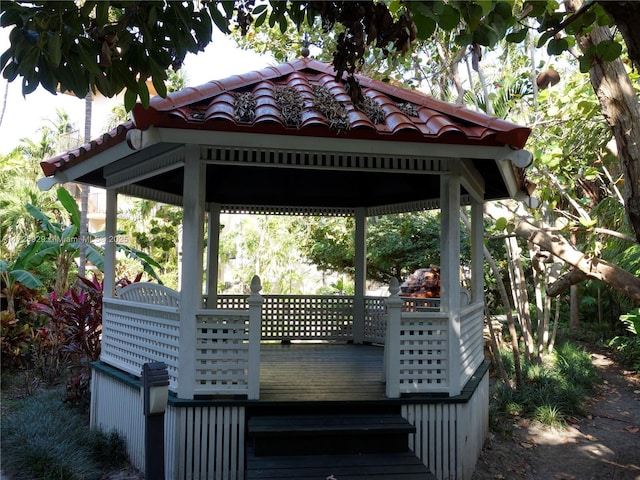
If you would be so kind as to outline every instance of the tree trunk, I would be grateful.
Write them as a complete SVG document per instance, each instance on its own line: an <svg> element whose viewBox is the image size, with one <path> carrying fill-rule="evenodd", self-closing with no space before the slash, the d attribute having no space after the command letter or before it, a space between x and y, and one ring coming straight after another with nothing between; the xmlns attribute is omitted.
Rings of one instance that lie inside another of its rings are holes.
<svg viewBox="0 0 640 480"><path fill-rule="evenodd" d="M573 285L577 284L587 279L587 275L583 272L574 268L559 278L554 282L547 287L547 295L554 297L558 296L565 290Z"/></svg>
<svg viewBox="0 0 640 480"><path fill-rule="evenodd" d="M516 310L517 310L526 351L529 362L533 363L536 358L534 341L532 333L528 291L527 290L526 277L523 264L520 258L520 248L515 237L511 236L505 239L507 252L509 269L512 286L512 293Z"/></svg>
<svg viewBox="0 0 640 480"><path fill-rule="evenodd" d="M86 250L88 238L88 215L89 185L82 185L81 190L80 225L79 259L78 274L81 278L86 276ZM91 139L92 107L93 101L92 94L89 90L85 98L85 117L84 142L89 143Z"/></svg>
<svg viewBox="0 0 640 480"><path fill-rule="evenodd" d="M512 233L539 246L542 251L547 251L564 262L585 274L587 278L597 280L617 290L628 298L635 302L640 303L640 278L619 267L597 257L590 256L576 249L572 244L556 231L546 231L526 220L526 216L516 214L500 202L485 204L485 213L495 220L502 217L513 218L516 225Z"/></svg>
<svg viewBox="0 0 640 480"><path fill-rule="evenodd" d="M550 233L524 221L519 221L513 232L520 237L532 242L556 256L570 265L586 274L587 278L598 280L612 287L634 301L640 303L640 278L608 262L596 257L589 257L577 249L564 238L556 233Z"/></svg>
<svg viewBox="0 0 640 480"><path fill-rule="evenodd" d="M483 244L483 254L496 280L496 282L505 311L508 327L511 339L512 349L514 364L514 368L516 387L522 386L522 373L519 348L518 336L512 314L512 308L500 271L496 262L487 247ZM461 211L460 217L468 230L471 230L471 224L465 213Z"/></svg>
<svg viewBox="0 0 640 480"><path fill-rule="evenodd" d="M602 113L613 133L617 146L618 154L625 177L624 190L625 208L637 240L640 244L640 104L636 96L629 76L621 59L605 62L594 56L590 72L590 79L601 106ZM602 2L603 7L614 19L625 39L631 55L638 55L637 48L640 43L638 36L638 23L634 23L634 18L640 18L640 8L636 5L630 6L635 2ZM583 53L605 40L612 40L610 28L594 25L588 34L575 36ZM574 12L583 4L582 0L566 0L568 10Z"/></svg>

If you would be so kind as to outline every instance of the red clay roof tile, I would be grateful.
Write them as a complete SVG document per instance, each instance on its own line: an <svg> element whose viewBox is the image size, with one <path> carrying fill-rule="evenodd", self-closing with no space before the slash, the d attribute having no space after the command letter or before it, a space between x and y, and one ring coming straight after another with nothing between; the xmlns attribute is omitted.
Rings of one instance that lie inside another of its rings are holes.
<svg viewBox="0 0 640 480"><path fill-rule="evenodd" d="M73 150L41 163L45 175L52 175L58 169L65 169L121 142L126 141L126 131L135 128L163 127L293 135L339 136L373 140L388 139L429 143L444 143L486 145L505 145L522 149L530 133L530 129L459 106L446 103L418 92L361 76L356 76L364 93L380 105L384 114L384 122L376 125L354 105L342 82L336 81L333 66L311 59L300 59L221 80L214 80L197 87L189 87L169 95L165 98L154 97L147 109L138 104L133 109L134 122L126 122L83 147L85 151ZM338 132L331 129L330 123L315 105L313 85L324 86L346 109L349 129ZM303 106L298 127L288 125L276 100L275 91L276 87L289 87L296 90L302 98ZM255 115L251 121L238 121L235 111L236 94L252 91L256 102ZM410 110L400 108L398 104L410 104Z"/></svg>

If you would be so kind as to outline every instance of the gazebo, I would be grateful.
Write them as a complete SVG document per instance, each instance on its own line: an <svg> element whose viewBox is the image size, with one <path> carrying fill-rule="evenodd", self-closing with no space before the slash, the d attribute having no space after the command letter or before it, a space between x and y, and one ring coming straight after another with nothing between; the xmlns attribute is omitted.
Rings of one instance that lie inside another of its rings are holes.
<svg viewBox="0 0 640 480"><path fill-rule="evenodd" d="M313 412L331 418L367 410L369 424L393 411L407 426L403 446L440 479L470 479L488 427L488 366L483 353L483 201L505 198L527 199L530 187L524 174L532 155L523 149L531 129L427 97L421 93L360 76L363 99L356 105L330 65L306 58L185 89L134 108L133 119L81 147L43 162L42 189L71 180L107 189L103 331L101 361L93 365L91 425L107 430L116 429L126 438L131 461L142 468L144 460L140 375L145 362L163 361L170 374L170 393L165 422L168 479L259 478L253 465L266 418L291 424ZM253 277L250 296L221 295L216 289L220 213L353 216L355 220L355 294L351 296L261 295L260 278ZM441 298L436 302L401 299L397 282L391 282L389 297L366 297L366 219L371 216L428 209L441 210ZM149 283L135 284L116 291L114 271L119 193L184 207L181 291ZM470 292L460 292L460 206L471 206L472 278ZM205 220L210 234L205 245ZM279 430L278 439L292 434ZM320 435L313 429L306 438Z"/></svg>

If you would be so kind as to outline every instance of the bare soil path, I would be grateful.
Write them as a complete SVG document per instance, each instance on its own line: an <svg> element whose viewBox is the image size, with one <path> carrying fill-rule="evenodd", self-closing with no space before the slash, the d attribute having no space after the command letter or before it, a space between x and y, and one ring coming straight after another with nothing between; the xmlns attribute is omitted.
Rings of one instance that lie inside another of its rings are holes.
<svg viewBox="0 0 640 480"><path fill-rule="evenodd" d="M508 431L491 433L476 467L473 480L497 479L506 480L552 480L556 479L573 480L640 480L640 377L622 369L615 363L609 352L588 348L601 377L601 382L588 403L583 416L568 419L566 429L553 429L532 421L516 418Z"/></svg>

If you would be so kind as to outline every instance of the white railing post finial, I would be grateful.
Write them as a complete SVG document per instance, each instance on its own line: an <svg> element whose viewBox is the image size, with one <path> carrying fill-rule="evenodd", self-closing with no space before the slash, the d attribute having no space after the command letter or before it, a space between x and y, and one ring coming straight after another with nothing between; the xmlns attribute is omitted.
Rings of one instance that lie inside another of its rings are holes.
<svg viewBox="0 0 640 480"><path fill-rule="evenodd" d="M258 295L262 288L261 283L261 281L258 275L254 275L251 280L250 284L250 288L251 296Z"/></svg>
<svg viewBox="0 0 640 480"><path fill-rule="evenodd" d="M251 295L248 297L247 302L249 306L249 326L248 391L248 399L255 400L259 399L260 387L260 356L261 326L263 297L259 293L262 288L260 279L258 275L254 275L251 281L250 286Z"/></svg>
<svg viewBox="0 0 640 480"><path fill-rule="evenodd" d="M386 395L390 398L398 398L400 395L400 381L399 377L400 367L400 347L401 313L403 301L398 295L400 291L399 281L395 277L391 279L389 286L389 296L386 300L387 312L387 323L385 345L385 365Z"/></svg>
<svg viewBox="0 0 640 480"><path fill-rule="evenodd" d="M392 277L389 284L389 289L390 297L397 297L400 291L400 285L399 281L396 277Z"/></svg>

